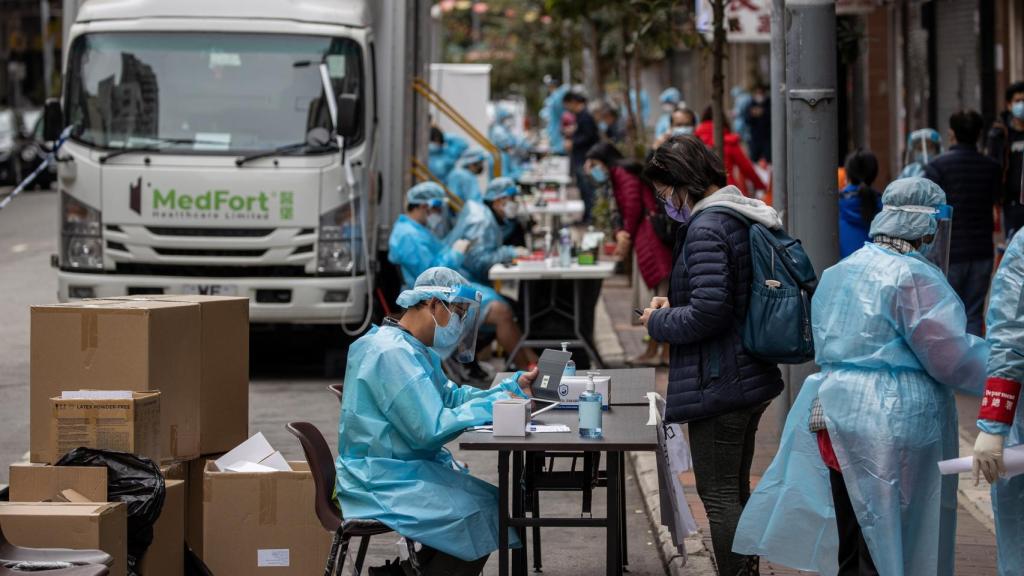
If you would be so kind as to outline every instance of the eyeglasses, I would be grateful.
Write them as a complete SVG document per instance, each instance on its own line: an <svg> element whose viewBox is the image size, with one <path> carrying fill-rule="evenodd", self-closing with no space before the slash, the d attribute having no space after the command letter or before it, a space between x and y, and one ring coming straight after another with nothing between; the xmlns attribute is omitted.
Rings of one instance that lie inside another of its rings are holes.
<svg viewBox="0 0 1024 576"><path fill-rule="evenodd" d="M660 202L663 203L667 202L672 195L673 191L671 187L664 185L654 184L654 191L656 199Z"/></svg>

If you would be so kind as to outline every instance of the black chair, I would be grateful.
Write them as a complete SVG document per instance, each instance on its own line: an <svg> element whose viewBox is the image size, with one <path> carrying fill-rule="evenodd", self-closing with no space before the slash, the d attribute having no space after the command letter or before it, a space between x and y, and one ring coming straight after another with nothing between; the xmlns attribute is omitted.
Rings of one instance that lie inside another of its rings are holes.
<svg viewBox="0 0 1024 576"><path fill-rule="evenodd" d="M9 542L4 535L0 526L0 566L15 564L20 562L31 563L62 562L77 565L94 565L107 567L113 564L113 558L108 554L99 550L87 550L31 548L17 546Z"/></svg>

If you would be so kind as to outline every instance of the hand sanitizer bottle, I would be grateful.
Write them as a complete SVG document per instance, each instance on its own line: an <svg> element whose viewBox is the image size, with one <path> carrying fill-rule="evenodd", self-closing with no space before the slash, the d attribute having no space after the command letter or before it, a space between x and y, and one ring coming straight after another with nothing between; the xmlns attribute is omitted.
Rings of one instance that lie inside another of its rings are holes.
<svg viewBox="0 0 1024 576"><path fill-rule="evenodd" d="M574 361L570 358L567 363L563 373L564 376L576 376L576 365ZM569 342L562 342L561 344L563 352L568 352L567 347Z"/></svg>
<svg viewBox="0 0 1024 576"><path fill-rule="evenodd" d="M594 374L587 372L588 380L585 392L580 395L578 403L579 417L579 433L581 437L597 439L602 437L602 405L603 399L601 394L596 392L594 378Z"/></svg>
<svg viewBox="0 0 1024 576"><path fill-rule="evenodd" d="M572 241L569 229L567 228L561 228L559 235L559 266L565 268L571 267L572 257Z"/></svg>

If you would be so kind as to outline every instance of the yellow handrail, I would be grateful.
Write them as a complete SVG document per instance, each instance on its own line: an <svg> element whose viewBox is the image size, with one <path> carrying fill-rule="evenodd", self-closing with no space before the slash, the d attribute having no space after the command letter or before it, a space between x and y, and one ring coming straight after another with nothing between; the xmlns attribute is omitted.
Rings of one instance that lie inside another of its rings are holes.
<svg viewBox="0 0 1024 576"><path fill-rule="evenodd" d="M445 193L448 200L449 205L454 212L458 213L463 208L463 200L449 190L447 186L433 175L427 166L422 163L419 159L414 157L412 160L412 166L411 170L413 177L423 181L432 181L441 186Z"/></svg>
<svg viewBox="0 0 1024 576"><path fill-rule="evenodd" d="M413 90L439 109L439 111L450 119L482 147L491 154L493 163L494 173L499 176L502 172L501 152L486 136L481 133L471 124L422 78L417 77L413 81L412 86Z"/></svg>

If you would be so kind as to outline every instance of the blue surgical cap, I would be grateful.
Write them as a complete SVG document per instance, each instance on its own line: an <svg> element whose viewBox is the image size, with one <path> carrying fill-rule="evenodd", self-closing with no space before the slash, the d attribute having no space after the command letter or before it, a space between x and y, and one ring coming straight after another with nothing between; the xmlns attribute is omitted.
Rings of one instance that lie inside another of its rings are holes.
<svg viewBox="0 0 1024 576"><path fill-rule="evenodd" d="M426 270L417 277L413 288L401 292L396 301L397 305L407 309L425 300L435 298L445 302L451 302L460 289L468 285L468 281L459 273L451 269L443 267L433 267Z"/></svg>
<svg viewBox="0 0 1024 576"><path fill-rule="evenodd" d="M445 193L443 188L435 182L430 181L426 181L415 185L407 191L407 205L423 205L440 206L443 202L445 198Z"/></svg>
<svg viewBox="0 0 1024 576"><path fill-rule="evenodd" d="M483 201L493 201L503 197L518 195L519 189L515 181L507 177L497 177L488 184L487 189L483 197Z"/></svg>
<svg viewBox="0 0 1024 576"><path fill-rule="evenodd" d="M908 136L908 145L913 145L914 142L922 140L927 141L931 141L937 143L941 143L941 135L935 129L929 128L923 128L911 132Z"/></svg>
<svg viewBox="0 0 1024 576"><path fill-rule="evenodd" d="M513 115L513 112L506 106L500 105L495 108L495 117L496 121L501 122Z"/></svg>
<svg viewBox="0 0 1024 576"><path fill-rule="evenodd" d="M474 147L468 149L464 152L462 154L459 159L459 165L464 167L465 166L485 161L487 157L485 151L480 148Z"/></svg>
<svg viewBox="0 0 1024 576"><path fill-rule="evenodd" d="M895 180L888 185L882 197L883 209L873 219L870 230L870 236L882 235L914 241L935 233L936 229L936 214L938 207L946 203L946 195L940 187L929 179L916 177Z"/></svg>
<svg viewBox="0 0 1024 576"><path fill-rule="evenodd" d="M664 90L660 95L659 99L662 104L668 103L673 104L678 104L681 99L681 94L678 89L673 87L669 87Z"/></svg>

